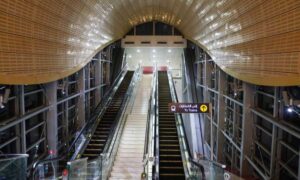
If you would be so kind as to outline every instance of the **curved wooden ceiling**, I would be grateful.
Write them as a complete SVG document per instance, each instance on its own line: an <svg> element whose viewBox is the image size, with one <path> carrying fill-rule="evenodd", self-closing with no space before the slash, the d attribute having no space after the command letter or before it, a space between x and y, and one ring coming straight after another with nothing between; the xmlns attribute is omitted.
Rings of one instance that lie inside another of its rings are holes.
<svg viewBox="0 0 300 180"><path fill-rule="evenodd" d="M242 80L256 84L271 85L300 85L300 0L178 0L21 0L0 0L0 84L30 84L48 82L64 77L77 71L85 65L97 51L109 43L120 38L133 26L147 21L158 20L175 26L189 39L206 49L216 63L226 72Z"/></svg>

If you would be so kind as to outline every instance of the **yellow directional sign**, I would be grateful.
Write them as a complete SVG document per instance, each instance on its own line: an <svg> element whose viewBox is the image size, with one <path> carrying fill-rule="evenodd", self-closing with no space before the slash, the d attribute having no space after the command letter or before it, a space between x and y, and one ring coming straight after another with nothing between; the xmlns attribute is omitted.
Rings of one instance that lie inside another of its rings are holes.
<svg viewBox="0 0 300 180"><path fill-rule="evenodd" d="M208 110L208 106L206 104L202 104L201 106L200 104L200 110L202 113L206 113Z"/></svg>

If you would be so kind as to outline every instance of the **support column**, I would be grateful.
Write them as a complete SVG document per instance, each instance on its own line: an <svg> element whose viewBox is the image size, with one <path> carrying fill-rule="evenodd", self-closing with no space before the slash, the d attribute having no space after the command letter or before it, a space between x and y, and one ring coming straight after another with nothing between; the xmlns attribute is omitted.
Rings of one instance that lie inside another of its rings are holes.
<svg viewBox="0 0 300 180"><path fill-rule="evenodd" d="M226 81L224 72L220 70L219 73L219 82L218 87L219 87L218 106L218 129L217 134L218 138L217 147L217 159L218 161L222 159L223 155L223 151L224 137L222 130L224 129L225 109L225 103L223 95L225 88L225 83Z"/></svg>
<svg viewBox="0 0 300 180"><path fill-rule="evenodd" d="M203 90L204 102L209 102L209 96L208 89L210 74L209 75L210 71L208 69L208 59L206 53L204 55L204 80L203 84L204 86ZM210 150L206 147L205 146L205 141L207 144L206 140L206 137L210 136L211 139L211 133L212 133L210 129L206 129L208 123L209 125L210 123L211 122L207 120L207 114L203 114L202 125L203 125L204 135L204 139L205 155L203 156L208 157L210 156L210 152L207 151Z"/></svg>
<svg viewBox="0 0 300 180"><path fill-rule="evenodd" d="M273 123L272 132L272 137L271 152L270 173L270 177L276 177L275 175L276 163L275 165L276 161L277 140L277 133L278 129ZM278 102L280 97L279 92L279 88L274 87L274 97L273 108L274 106L273 115L274 119L276 119L278 118L279 110L279 104Z"/></svg>
<svg viewBox="0 0 300 180"><path fill-rule="evenodd" d="M77 108L78 106L78 116L77 127L79 127L79 128L84 126L86 120L85 119L85 73L84 69L86 68L82 68L78 73L78 90L80 94L78 101Z"/></svg>
<svg viewBox="0 0 300 180"><path fill-rule="evenodd" d="M101 98L101 89L102 91L101 84L102 84L101 81L102 76L101 73L102 73L101 70L101 63L99 59L95 62L95 84L98 88L99 86L99 88L95 90L95 103L96 107L100 102Z"/></svg>
<svg viewBox="0 0 300 180"><path fill-rule="evenodd" d="M90 89L90 62L85 68L84 72L85 74L85 78L87 81L87 83L85 89ZM87 107L85 107L85 111L86 110L88 111L84 113L87 114L86 119L89 119L90 117L90 93L88 92L86 97L85 98L85 105L87 105Z"/></svg>
<svg viewBox="0 0 300 180"><path fill-rule="evenodd" d="M243 97L244 101L243 121L242 128L243 130L242 137L241 156L240 161L241 167L241 171L240 175L246 176L249 175L249 164L245 158L245 156L251 157L251 152L253 149L252 143L253 141L252 137L253 129L253 114L250 109L254 104L254 99L253 97L255 89L254 85L251 85L247 83L243 83L243 87L244 93Z"/></svg>
<svg viewBox="0 0 300 180"><path fill-rule="evenodd" d="M53 153L54 157L55 156L57 155L58 135L58 131L57 112L57 81L55 81L45 85L46 92L46 96L48 101L49 109L46 116L47 130L47 141L49 153Z"/></svg>
<svg viewBox="0 0 300 180"><path fill-rule="evenodd" d="M65 137L66 137L65 141L67 145L68 148L70 144L69 143L70 137L69 133L70 129L69 124L69 100L68 100L63 103L63 104L65 112L65 117L63 123L64 128L65 126ZM69 95L68 91L66 91L66 97L70 96Z"/></svg>
<svg viewBox="0 0 300 180"><path fill-rule="evenodd" d="M21 151L22 153L26 153L26 125L25 121L27 120L25 120L21 122L20 125L21 135L20 133L21 141ZM20 117L24 116L25 114L25 103L24 90L24 86L22 85L20 86L19 87L19 96L20 94L19 98L20 106L19 105L20 109Z"/></svg>
<svg viewBox="0 0 300 180"><path fill-rule="evenodd" d="M275 165L274 178L275 180L279 179L280 174L280 170L281 168L278 160ZM276 159L279 160L281 159L281 152L282 146L280 142L279 141L276 145L277 152L276 153ZM283 137L282 132L283 134L283 130L279 129L278 130L278 139L282 140ZM300 174L300 171L297 172ZM299 160L300 162L300 157Z"/></svg>
<svg viewBox="0 0 300 180"><path fill-rule="evenodd" d="M270 177L273 177L275 173L275 164L276 160L277 140L276 142L277 138L277 129L276 125L273 124L272 127L272 134L271 155L270 170Z"/></svg>
<svg viewBox="0 0 300 180"><path fill-rule="evenodd" d="M16 144L16 153L22 154L20 153L22 153L21 138L21 134L20 125L16 125L15 127L16 137L17 137ZM20 110L20 99L19 95L20 90L20 86L15 86L15 92L18 92L16 93L15 110L15 115L16 117L20 117L21 116L20 113L21 113Z"/></svg>
<svg viewBox="0 0 300 180"><path fill-rule="evenodd" d="M300 179L300 150L299 148L298 155L298 179Z"/></svg>

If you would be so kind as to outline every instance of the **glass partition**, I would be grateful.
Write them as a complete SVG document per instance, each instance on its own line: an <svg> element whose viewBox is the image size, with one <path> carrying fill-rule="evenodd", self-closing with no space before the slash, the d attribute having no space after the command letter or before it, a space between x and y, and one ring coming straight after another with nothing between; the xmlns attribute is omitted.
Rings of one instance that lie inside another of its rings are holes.
<svg viewBox="0 0 300 180"><path fill-rule="evenodd" d="M84 180L87 178L87 158L81 158L83 159L78 159L67 163L68 165L69 174L68 175L69 179Z"/></svg>
<svg viewBox="0 0 300 180"><path fill-rule="evenodd" d="M3 180L11 180L15 179L22 180L26 180L27 174L26 175L27 165L27 161L28 155L26 154L7 154L3 155L0 155L0 179Z"/></svg>
<svg viewBox="0 0 300 180"><path fill-rule="evenodd" d="M191 165L192 163L190 178L193 179L197 179L216 180L223 180L225 177L225 169L224 171L225 165L223 165L213 161L205 159L199 159L197 160L191 160Z"/></svg>

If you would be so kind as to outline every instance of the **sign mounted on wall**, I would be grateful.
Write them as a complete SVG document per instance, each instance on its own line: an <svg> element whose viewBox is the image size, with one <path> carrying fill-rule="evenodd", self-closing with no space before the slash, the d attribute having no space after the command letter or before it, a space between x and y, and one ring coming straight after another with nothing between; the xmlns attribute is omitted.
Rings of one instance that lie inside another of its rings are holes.
<svg viewBox="0 0 300 180"><path fill-rule="evenodd" d="M169 103L169 112L178 113L209 113L209 103Z"/></svg>

